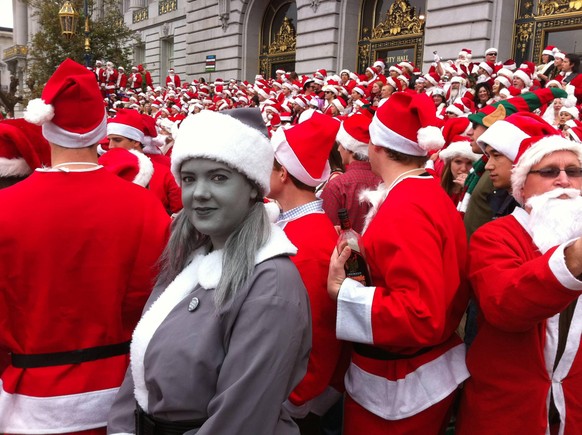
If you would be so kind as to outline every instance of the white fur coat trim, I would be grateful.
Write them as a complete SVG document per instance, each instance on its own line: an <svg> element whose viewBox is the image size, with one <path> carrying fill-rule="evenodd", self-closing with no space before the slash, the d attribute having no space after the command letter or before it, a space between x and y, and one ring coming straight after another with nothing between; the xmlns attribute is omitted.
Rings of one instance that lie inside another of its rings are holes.
<svg viewBox="0 0 582 435"><path fill-rule="evenodd" d="M192 261L168 286L160 296L152 304L142 317L134 331L130 350L131 360L130 364L134 383L134 395L139 405L147 412L148 408L148 393L145 381L144 360L146 351L150 341L158 328L175 306L187 296L199 284L206 289L215 289L221 277L222 267L222 249L205 255L202 251L196 253ZM271 223L271 234L267 242L257 253L255 263L258 264L270 258L282 255L293 255L297 254L297 248L291 243L282 230L275 225Z"/></svg>

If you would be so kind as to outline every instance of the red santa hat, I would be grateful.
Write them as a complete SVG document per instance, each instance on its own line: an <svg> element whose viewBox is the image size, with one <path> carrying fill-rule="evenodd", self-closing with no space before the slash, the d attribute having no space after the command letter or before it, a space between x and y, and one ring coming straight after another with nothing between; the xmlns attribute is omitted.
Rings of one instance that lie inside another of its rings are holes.
<svg viewBox="0 0 582 435"><path fill-rule="evenodd" d="M463 56L467 58L467 59L471 59L472 57L472 52L470 49L462 48L458 55L459 57Z"/></svg>
<svg viewBox="0 0 582 435"><path fill-rule="evenodd" d="M302 95L298 95L293 99L294 103L298 105L302 108L307 108L309 103L306 97Z"/></svg>
<svg viewBox="0 0 582 435"><path fill-rule="evenodd" d="M483 61L479 63L478 67L483 69L484 70L489 74L487 75L492 75L495 69L495 67L494 63L490 62Z"/></svg>
<svg viewBox="0 0 582 435"><path fill-rule="evenodd" d="M154 168L150 159L142 153L134 150L128 150L121 148L112 148L100 157L98 161L100 165L103 165L105 169L128 181L135 183L143 187L147 187L154 173Z"/></svg>
<svg viewBox="0 0 582 435"><path fill-rule="evenodd" d="M26 177L35 169L51 165L51 152L49 144L42 135L42 129L38 126L30 123L23 119L9 119L0 121L0 177Z"/></svg>
<svg viewBox="0 0 582 435"><path fill-rule="evenodd" d="M373 63L373 67L378 67L382 72L385 68L385 64L380 58Z"/></svg>
<svg viewBox="0 0 582 435"><path fill-rule="evenodd" d="M380 146L413 156L427 156L427 151L441 148L445 142L438 125L440 121L436 116L433 100L425 94L411 94L403 92L399 92L392 95L383 105L378 108L370 126L371 144Z"/></svg>
<svg viewBox="0 0 582 435"><path fill-rule="evenodd" d="M530 112L518 112L502 120L497 121L482 134L476 141L480 148L484 151L486 146L490 146L514 162L519 151L520 144L524 139L532 137L560 134L556 129L540 117Z"/></svg>
<svg viewBox="0 0 582 435"><path fill-rule="evenodd" d="M432 72L424 75L424 78L433 86L438 86L440 81L440 77L437 72Z"/></svg>
<svg viewBox="0 0 582 435"><path fill-rule="evenodd" d="M369 128L371 121L370 117L358 113L343 120L336 136L336 141L345 149L352 152L367 156L368 154L368 147L370 140Z"/></svg>
<svg viewBox="0 0 582 435"><path fill-rule="evenodd" d="M395 65L393 65L389 67L389 72L394 72L398 74L398 75L402 74L402 70L399 66Z"/></svg>
<svg viewBox="0 0 582 435"><path fill-rule="evenodd" d="M439 158L445 163L455 158L460 157L468 159L473 162L478 161L482 156L473 152L471 146L471 140L468 136L456 135L449 139L445 148L439 152Z"/></svg>
<svg viewBox="0 0 582 435"><path fill-rule="evenodd" d="M278 129L271 140L274 150L276 159L294 177L306 185L314 187L327 180L331 172L328 157L335 142L336 136L340 126L339 122L331 117L314 112L310 118L295 126L288 129Z"/></svg>
<svg viewBox="0 0 582 435"><path fill-rule="evenodd" d="M453 104L447 107L446 112L455 114L460 117L466 117L470 114L475 112L475 107L474 102L470 99L466 97L462 97L456 99Z"/></svg>
<svg viewBox="0 0 582 435"><path fill-rule="evenodd" d="M352 92L356 92L362 96L366 95L365 94L365 90L363 86L358 86L360 85L356 86L352 89Z"/></svg>
<svg viewBox="0 0 582 435"><path fill-rule="evenodd" d="M225 164L238 171L258 186L262 197L270 191L270 179L273 166L273 149L269 141L267 129L258 108L238 108L219 112L205 110L195 115L186 117L179 127L179 133L174 143L171 159L171 170L178 184L181 185L180 169L184 161L194 158L211 159Z"/></svg>
<svg viewBox="0 0 582 435"><path fill-rule="evenodd" d="M558 59L562 59L562 61L565 57L565 53L561 52L557 47L554 53L554 58Z"/></svg>
<svg viewBox="0 0 582 435"><path fill-rule="evenodd" d="M404 87L404 83L401 80L395 79L391 77L387 77L386 84L387 84L393 87L395 91L402 91Z"/></svg>
<svg viewBox="0 0 582 435"><path fill-rule="evenodd" d="M504 68L510 71L515 71L515 70L517 67L516 62L512 59L507 59L503 64L503 68Z"/></svg>
<svg viewBox="0 0 582 435"><path fill-rule="evenodd" d="M489 48L485 51L485 55L492 53L498 53L498 52L497 48L491 47Z"/></svg>
<svg viewBox="0 0 582 435"><path fill-rule="evenodd" d="M535 137L527 138L520 143L519 150L514 162L514 166L511 177L512 187L512 195L520 204L524 204L524 200L522 192L526 179L532 167L540 162L546 156L557 151L570 151L574 153L582 165L582 144L576 142L565 138L559 134L555 134L550 136Z"/></svg>
<svg viewBox="0 0 582 435"><path fill-rule="evenodd" d="M397 65L401 68L406 68L411 72L413 71L415 67L413 63L409 61L402 61Z"/></svg>
<svg viewBox="0 0 582 435"><path fill-rule="evenodd" d="M318 79L323 80L325 79L327 75L327 71L324 69L319 69L314 73L314 77Z"/></svg>
<svg viewBox="0 0 582 435"><path fill-rule="evenodd" d="M531 77L528 70L520 68L521 69L517 69L514 73L514 77L520 78L523 82L524 82L525 86L529 88L531 85Z"/></svg>
<svg viewBox="0 0 582 435"><path fill-rule="evenodd" d="M144 142L144 128L143 117L137 110L131 109L120 109L115 117L109 119L107 126L107 135L117 135L125 137L129 139L137 141L143 144Z"/></svg>
<svg viewBox="0 0 582 435"><path fill-rule="evenodd" d="M497 81L501 84L506 88L508 88L512 85L510 80L506 77L502 75L498 75L495 79L495 81Z"/></svg>
<svg viewBox="0 0 582 435"><path fill-rule="evenodd" d="M43 136L50 142L68 148L82 148L97 144L106 132L107 117L101 94L95 80L95 75L84 67L71 59L67 59L59 65L44 87L41 98L31 100L26 109L24 117L27 121L37 125L42 125Z"/></svg>
<svg viewBox="0 0 582 435"><path fill-rule="evenodd" d="M465 117L459 118L449 118L444 121L444 125L442 131L443 136L445 140L445 144L450 143L451 139L455 136L467 136L468 132L471 128L471 123L469 119Z"/></svg>
<svg viewBox="0 0 582 435"><path fill-rule="evenodd" d="M547 45L542 52L543 55L547 55L554 56L554 53L556 49L556 47L551 45Z"/></svg>
<svg viewBox="0 0 582 435"><path fill-rule="evenodd" d="M573 141L580 143L582 143L582 125L578 125L579 123L575 126L573 126L566 130L567 133Z"/></svg>
<svg viewBox="0 0 582 435"><path fill-rule="evenodd" d="M341 97L335 97L331 102L336 108L339 112L341 116L342 115L347 106L347 103L345 99Z"/></svg>

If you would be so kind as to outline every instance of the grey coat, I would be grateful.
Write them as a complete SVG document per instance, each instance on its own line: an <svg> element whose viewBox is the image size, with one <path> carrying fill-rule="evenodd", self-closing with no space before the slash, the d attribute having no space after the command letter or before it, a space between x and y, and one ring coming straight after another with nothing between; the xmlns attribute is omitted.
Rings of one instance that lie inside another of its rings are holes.
<svg viewBox="0 0 582 435"><path fill-rule="evenodd" d="M311 324L308 298L300 276L287 255L296 249L274 229L275 234L262 254L258 256L254 274L243 288L239 289L231 305L217 312L213 299L213 289L220 275L221 256L211 258L214 253L202 258L201 264L194 267L189 266L165 289L156 286L134 334L131 352L132 363L110 412L108 434L135 433L134 414L136 399L147 412L155 417L171 420L207 419L200 429L186 432L190 434L235 435L284 435L299 434L298 428L281 405L305 374L311 343ZM183 274L185 278L181 284L185 290L168 303L164 314L161 293L172 293L171 288ZM143 341L140 336L149 326L152 339ZM193 310L192 298L198 298L198 306ZM201 280L190 291L187 284Z"/></svg>

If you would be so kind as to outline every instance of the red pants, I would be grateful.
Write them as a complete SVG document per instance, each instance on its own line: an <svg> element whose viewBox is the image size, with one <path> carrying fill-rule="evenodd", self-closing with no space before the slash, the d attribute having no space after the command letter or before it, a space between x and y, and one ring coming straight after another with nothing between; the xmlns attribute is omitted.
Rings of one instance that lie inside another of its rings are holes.
<svg viewBox="0 0 582 435"><path fill-rule="evenodd" d="M438 403L415 415L401 420L386 420L368 411L358 404L346 393L344 408L344 424L343 435L375 435L379 434L402 435L433 435L437 435L444 434L450 419L452 411L452 407L457 391L456 391Z"/></svg>

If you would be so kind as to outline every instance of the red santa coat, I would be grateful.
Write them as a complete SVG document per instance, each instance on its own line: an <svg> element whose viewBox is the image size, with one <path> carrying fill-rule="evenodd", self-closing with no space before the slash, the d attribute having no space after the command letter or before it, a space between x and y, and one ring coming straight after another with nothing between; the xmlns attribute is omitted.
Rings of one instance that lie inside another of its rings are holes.
<svg viewBox="0 0 582 435"><path fill-rule="evenodd" d="M173 75L168 75L165 80L166 86L166 87L171 83L173 83L177 89L178 88L181 86L181 80L179 76L180 75L175 74Z"/></svg>
<svg viewBox="0 0 582 435"><path fill-rule="evenodd" d="M392 428L398 433L398 420L414 418L420 413L449 396L469 376L465 364L465 348L455 331L468 304L468 287L466 277L466 235L461 218L447 195L434 178L425 176L405 178L388 191L383 184L376 194L376 204L372 212L378 210L362 237L374 287L365 287L350 278L343 281L338 297L337 337L343 339L375 346L394 354L417 355L399 359L382 360L364 356L354 350L351 365L346 376L346 389L352 399L370 412L394 424ZM427 421L417 424L426 427L428 434L435 430L435 421Z"/></svg>
<svg viewBox="0 0 582 435"><path fill-rule="evenodd" d="M339 398L339 393L333 391L329 387L339 366L342 344L335 336L336 312L336 305L327 295L327 280L330 258L337 241L337 234L332 223L325 213L321 211L308 214L286 223L280 223L289 240L298 248L298 254L290 258L298 269L309 296L312 316L312 348L305 377L295 388L288 399L297 408L296 412L304 415L311 411L321 415Z"/></svg>
<svg viewBox="0 0 582 435"><path fill-rule="evenodd" d="M127 76L127 74L123 73L118 73L116 84L117 89L122 89L126 88L128 79Z"/></svg>
<svg viewBox="0 0 582 435"><path fill-rule="evenodd" d="M130 75L130 80L129 78L130 83L130 87L135 91L141 91L143 78L141 74L136 72L135 72Z"/></svg>
<svg viewBox="0 0 582 435"><path fill-rule="evenodd" d="M565 266L563 250L566 244L554 248L542 255L533 243L528 231L529 215L519 207L512 215L498 219L481 227L471 238L470 277L480 312L478 333L468 352L467 364L472 377L465 383L457 427L457 433L474 435L495 433L518 434L548 434L548 405L552 394L563 424L559 434L582 434L582 351L580 347L582 328L582 302L578 301L569 331L565 349L557 368L553 370L558 338L558 313L581 295L582 283L573 277Z"/></svg>
<svg viewBox="0 0 582 435"><path fill-rule="evenodd" d="M70 351L125 342L129 340L153 285L156 273L155 265L167 238L169 219L157 200L147 190L127 182L103 169L86 172L37 172L11 188L0 191L0 228L0 348L16 354L39 354ZM10 365L2 373L0 383L0 433L61 433L74 432L106 426L108 410L124 377L129 360L128 354L81 363L22 369Z"/></svg>
<svg viewBox="0 0 582 435"><path fill-rule="evenodd" d="M162 203L167 212L171 214L179 212L183 207L181 197L181 188L177 185L169 167L165 164L160 162L156 159L151 161L154 167L154 173L150 182L149 187L151 191Z"/></svg>

